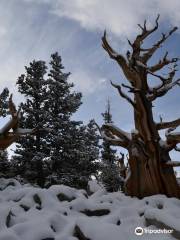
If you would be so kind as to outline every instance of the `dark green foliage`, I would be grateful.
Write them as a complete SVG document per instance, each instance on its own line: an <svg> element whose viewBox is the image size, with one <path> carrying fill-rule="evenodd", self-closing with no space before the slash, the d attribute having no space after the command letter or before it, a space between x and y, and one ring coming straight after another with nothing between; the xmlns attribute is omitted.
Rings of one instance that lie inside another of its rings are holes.
<svg viewBox="0 0 180 240"><path fill-rule="evenodd" d="M112 149L110 144L107 140L103 140L102 147L101 156L102 154L102 159L101 176L101 180L105 187L107 191L112 192L117 191L119 188L121 180L119 174L119 170L117 166L116 155L116 150ZM105 113L102 114L104 121L105 124L112 124L112 116L110 110L110 102L108 101L107 109L106 109Z"/></svg>
<svg viewBox="0 0 180 240"><path fill-rule="evenodd" d="M72 116L78 109L81 104L81 93L72 91L74 84L68 82L69 73L64 73L61 58L57 53L51 55L50 70L46 75L47 68L45 62L41 61L33 61L26 69L25 75L21 75L17 81L19 92L23 94L26 98L25 102L21 103L22 115L20 126L24 128L37 128L35 136L29 136L19 140L19 144L12 160L12 164L16 170L16 175L20 175L29 182L36 184L42 187L48 187L53 184L65 184L73 187L86 188L91 175L96 174L98 167L96 162L99 156L99 138L93 120L86 126L79 121L72 120ZM51 129L45 132L40 129Z"/></svg>
<svg viewBox="0 0 180 240"><path fill-rule="evenodd" d="M0 150L0 177L4 177L7 178L9 177L10 165L9 161L8 160L8 154L6 150Z"/></svg>
<svg viewBox="0 0 180 240"><path fill-rule="evenodd" d="M47 162L50 175L48 176L47 186L55 183L68 185L72 187L86 188L91 175L96 173L97 168L95 161L98 157L99 153L98 146L98 141L99 141L97 133L92 121L85 127L81 122L72 120L71 117L78 109L81 104L81 93L73 92L72 89L74 85L68 82L69 73L63 73L63 67L61 61L61 57L56 53L51 55L50 70L49 77L47 81L48 87L48 92L47 94L49 101L46 102L46 106L49 110L48 127L52 129L48 136L47 144L51 147L50 157Z"/></svg>
<svg viewBox="0 0 180 240"><path fill-rule="evenodd" d="M48 152L45 136L38 130L44 128L47 119L48 113L44 106L46 98L46 87L45 76L47 68L45 62L41 61L32 61L28 67L25 67L26 73L21 75L18 79L17 83L19 92L23 94L26 98L25 102L21 104L21 111L22 115L21 117L20 126L24 128L37 129L35 136L29 135L24 138L20 139L15 152L17 154L13 159L14 165L16 166L17 172L20 175L28 181L35 183L42 187L45 181L44 170L44 164L43 160Z"/></svg>
<svg viewBox="0 0 180 240"><path fill-rule="evenodd" d="M9 96L9 92L8 88L4 88L4 89L0 95L0 116L1 116L5 117L8 111L8 99L7 99Z"/></svg>

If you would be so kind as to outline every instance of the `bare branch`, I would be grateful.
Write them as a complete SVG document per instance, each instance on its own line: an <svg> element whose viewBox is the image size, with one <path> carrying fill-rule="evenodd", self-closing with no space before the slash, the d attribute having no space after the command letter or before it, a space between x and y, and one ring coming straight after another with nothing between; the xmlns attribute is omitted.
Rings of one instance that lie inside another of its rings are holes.
<svg viewBox="0 0 180 240"><path fill-rule="evenodd" d="M171 69L172 70L168 73L168 77L167 78L163 77L160 75L156 74L153 72L151 72L148 68L147 73L148 73L160 79L164 84L171 83L174 77L177 70L176 68L177 66L176 62Z"/></svg>
<svg viewBox="0 0 180 240"><path fill-rule="evenodd" d="M127 95L123 92L120 85L114 84L111 80L111 85L117 89L121 97L125 98L135 109L136 107L136 105L132 99Z"/></svg>
<svg viewBox="0 0 180 240"><path fill-rule="evenodd" d="M141 50L140 47L142 44L144 39L148 37L151 34L158 29L158 21L160 16L159 13L156 19L155 24L155 25L152 29L148 30L147 31L146 23L146 19L144 22L144 26L142 26L139 24L137 25L141 28L142 32L142 33L137 36L133 44L131 44L131 45L133 49L133 56L135 56L137 51L140 51Z"/></svg>
<svg viewBox="0 0 180 240"><path fill-rule="evenodd" d="M168 145L169 144L176 144L180 143L180 132L171 132L173 131L177 128L175 127L173 128L171 128L167 130L165 135L166 135Z"/></svg>
<svg viewBox="0 0 180 240"><path fill-rule="evenodd" d="M122 55L117 53L109 44L106 37L106 31L104 31L104 34L102 38L102 46L106 51L109 55L110 57L110 58L114 59L119 62L121 66L121 64L126 64L126 59Z"/></svg>
<svg viewBox="0 0 180 240"><path fill-rule="evenodd" d="M12 133L7 133L6 137L1 140L0 141L0 150L4 150L8 148L11 144L17 140L17 137Z"/></svg>
<svg viewBox="0 0 180 240"><path fill-rule="evenodd" d="M144 54L141 59L142 59L142 62L145 63L149 60L158 48L160 48L160 47L175 31L179 28L175 27L166 34L162 34L162 36L160 40L155 44L154 43L153 47L148 50L147 53Z"/></svg>
<svg viewBox="0 0 180 240"><path fill-rule="evenodd" d="M180 79L177 79L177 80L173 82L173 79L177 70L176 69L176 65L175 63L172 69L169 73L167 78L161 76L154 73L148 72L154 76L159 78L162 82L161 84L155 87L151 88L148 89L149 94L148 99L151 101L155 100L158 97L164 96L167 92L175 86L177 85L180 86Z"/></svg>
<svg viewBox="0 0 180 240"><path fill-rule="evenodd" d="M13 97L12 93L9 98L9 110L13 118L16 117L17 117L17 111L15 105L12 100L12 95Z"/></svg>
<svg viewBox="0 0 180 240"><path fill-rule="evenodd" d="M122 131L122 130L117 133L117 132L115 132L118 134L113 134L114 131L111 129L116 129L116 131L118 130L115 128L117 127L111 126L111 127L107 125L104 125L100 128L98 124L95 121L95 124L97 127L100 133L100 134L104 140L108 141L110 143L114 146L120 146L126 148L127 148L129 141L126 135L126 139L123 133L126 133ZM118 136L120 137L117 137Z"/></svg>
<svg viewBox="0 0 180 240"><path fill-rule="evenodd" d="M166 52L162 60L159 61L156 65L149 67L149 71L152 73L153 73L160 70L161 69L166 66L172 63L175 63L180 60L179 58L177 58L167 59L168 52Z"/></svg>
<svg viewBox="0 0 180 240"><path fill-rule="evenodd" d="M123 141L120 139L115 138L108 136L108 135L105 131L101 131L101 134L102 138L110 143L112 144L110 145L116 146L120 146L126 148L127 148L127 146L124 141Z"/></svg>
<svg viewBox="0 0 180 240"><path fill-rule="evenodd" d="M110 45L107 40L106 35L106 31L104 31L104 34L102 38L102 46L108 54L109 54L110 58L114 59L119 65L122 69L124 74L126 77L130 82L137 81L138 77L137 73L136 72L136 71L129 67L127 62L123 55L117 53Z"/></svg>
<svg viewBox="0 0 180 240"><path fill-rule="evenodd" d="M111 133L119 138L120 138L128 142L131 140L131 134L127 132L126 132L121 129L117 127L112 124L104 124L102 127L102 128L111 132Z"/></svg>
<svg viewBox="0 0 180 240"><path fill-rule="evenodd" d="M163 165L163 167L176 167L180 166L180 162L178 161L167 161L169 162L165 162Z"/></svg>
<svg viewBox="0 0 180 240"><path fill-rule="evenodd" d="M176 127L180 126L180 118L177 119L173 121L166 122L162 122L158 123L156 125L157 130L160 130L169 128Z"/></svg>
<svg viewBox="0 0 180 240"><path fill-rule="evenodd" d="M180 86L180 79L178 79L172 83L169 83L169 84L165 82L165 83L162 84L162 86L155 88L153 88L152 93L153 94L149 94L148 98L150 101L154 101L156 98L164 96L167 92L175 86L177 85Z"/></svg>
<svg viewBox="0 0 180 240"><path fill-rule="evenodd" d="M129 92L134 93L139 93L140 91L140 89L126 85L127 84L122 84L123 87L129 89L128 93Z"/></svg>

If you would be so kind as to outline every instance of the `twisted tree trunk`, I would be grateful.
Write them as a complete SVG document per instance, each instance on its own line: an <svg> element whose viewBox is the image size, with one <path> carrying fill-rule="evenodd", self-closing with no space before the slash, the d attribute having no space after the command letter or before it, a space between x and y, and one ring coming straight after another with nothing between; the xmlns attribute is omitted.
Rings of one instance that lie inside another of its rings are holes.
<svg viewBox="0 0 180 240"><path fill-rule="evenodd" d="M102 126L100 130L103 137L113 145L126 148L129 154L129 166L130 170L126 182L125 190L127 195L141 197L156 194L165 194L170 197L175 197L180 198L180 188L178 184L174 173L173 166L180 165L171 161L169 154L170 150L177 149L177 145L180 141L180 134L172 132L180 125L180 119L170 122L164 122L161 120L158 124L153 120L152 104L157 98L163 96L172 88L177 85L180 86L180 79L173 81L176 70L176 62L180 59L176 58L168 59L167 57L168 53L165 54L163 59L153 66L149 67L147 63L154 53L170 35L178 29L174 28L166 34L162 34L162 38L149 49L143 49L142 45L144 40L151 34L158 29L158 15L154 29L147 30L145 21L143 26L137 25L141 28L142 33L138 35L133 43L128 40L132 50L127 52L127 59L123 56L115 51L109 44L106 38L106 31L102 39L103 47L112 59L116 61L121 68L130 85L119 85L112 83L113 87L117 89L121 97L125 98L134 108L134 117L135 131L131 133L127 133L111 124L106 124ZM170 64L174 64L166 79L160 75L155 73ZM160 84L152 88L148 84L148 75L152 75L160 80ZM164 142L161 138L158 131L163 129L167 129L166 134L166 141ZM122 86L134 94L134 99L131 99L126 93L122 91Z"/></svg>

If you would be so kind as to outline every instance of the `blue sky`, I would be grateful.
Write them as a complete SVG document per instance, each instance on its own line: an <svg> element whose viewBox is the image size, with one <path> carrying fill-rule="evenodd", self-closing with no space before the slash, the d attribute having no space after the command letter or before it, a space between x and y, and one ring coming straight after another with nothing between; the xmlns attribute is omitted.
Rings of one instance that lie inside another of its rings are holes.
<svg viewBox="0 0 180 240"><path fill-rule="evenodd" d="M66 72L71 72L70 81L74 81L76 90L82 91L83 95L83 103L75 117L86 122L93 117L98 123L102 123L101 114L105 108L107 98L110 98L112 105L112 111L114 122L123 129L130 131L133 127L133 118L131 106L119 97L118 93L110 86L109 79L118 82L125 81L124 76L115 62L111 61L101 46L101 39L104 29L107 29L109 39L114 47L120 52L124 53L129 49L126 38L133 39L139 30L136 24L144 22L145 17L148 21L150 27L159 12L161 14L160 23L160 29L154 37L148 40L148 45L152 44L160 35L162 31L166 31L173 26L180 26L180 0L151 0L153 1L141 0L138 1L130 0L29 0L0 0L0 7L0 82L1 88L7 86L14 95L15 102L19 103L23 98L18 94L15 84L18 76L24 72L24 66L34 59L41 59L48 62L51 53L58 51L62 57ZM180 110L179 105L180 97L178 88L172 90L163 98L156 101L154 111L156 120L161 113L164 120L172 120L180 116ZM180 37L179 30L174 35L156 55L156 57L152 60L157 61L164 51L169 49L169 56L180 56L180 49L179 45ZM178 158L177 153L172 153L174 158Z"/></svg>

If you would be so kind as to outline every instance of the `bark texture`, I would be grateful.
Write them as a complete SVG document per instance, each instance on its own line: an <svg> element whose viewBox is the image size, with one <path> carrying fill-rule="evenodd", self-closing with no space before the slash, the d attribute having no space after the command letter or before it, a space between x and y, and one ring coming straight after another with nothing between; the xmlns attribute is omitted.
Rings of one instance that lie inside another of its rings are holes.
<svg viewBox="0 0 180 240"><path fill-rule="evenodd" d="M17 111L12 99L12 93L9 99L9 113L11 114L11 118L4 126L0 128L0 150L4 150L8 148L12 143L16 142L19 137L23 135L32 134L36 133L36 129L22 129L18 128L19 118L19 111Z"/></svg>
<svg viewBox="0 0 180 240"><path fill-rule="evenodd" d="M127 149L129 154L129 172L125 187L126 194L140 198L155 194L164 194L170 197L175 197L180 198L180 188L178 184L174 173L173 166L178 166L178 164L171 163L169 152L174 149L177 150L177 144L180 143L180 133L175 133L174 131L180 124L180 119L177 119L170 122L163 122L161 116L159 124L154 121L152 109L153 107L153 102L158 98L163 96L171 89L176 86L180 86L180 79L176 79L174 80L178 58L168 59L168 52L165 53L164 57L153 66L148 66L148 61L158 49L177 29L176 27L165 34L163 33L161 38L151 47L147 49L143 49L143 41L150 35L158 29L158 25L159 15L155 22L155 26L151 29L147 29L145 21L143 26L139 24L141 32L132 43L128 40L132 51L127 51L126 57L116 52L107 41L106 32L102 38L102 46L111 58L116 61L122 70L129 84L117 84L111 83L118 91L121 97L127 100L134 109L134 118L135 132L127 133L113 125L107 124L103 125L100 129L101 135L113 145L122 147ZM160 83L153 87L149 87L149 82L152 76L158 79ZM163 68L170 69L166 67L172 66L166 77L162 76L158 72ZM163 129L166 129L166 141L162 140L158 131ZM134 98L130 98L126 92L133 93ZM122 89L123 88L127 90L125 93Z"/></svg>

